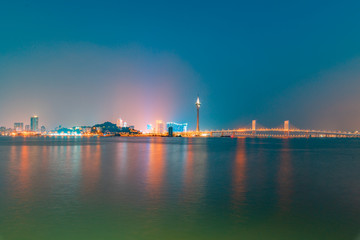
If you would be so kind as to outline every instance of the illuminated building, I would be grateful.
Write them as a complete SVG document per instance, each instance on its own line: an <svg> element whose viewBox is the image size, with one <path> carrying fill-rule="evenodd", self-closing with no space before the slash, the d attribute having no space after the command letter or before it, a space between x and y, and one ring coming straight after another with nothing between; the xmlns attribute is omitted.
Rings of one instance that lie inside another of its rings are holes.
<svg viewBox="0 0 360 240"><path fill-rule="evenodd" d="M155 131L155 133L161 134L164 133L164 122L161 120L156 120Z"/></svg>
<svg viewBox="0 0 360 240"><path fill-rule="evenodd" d="M80 136L81 134L80 130L79 129L71 128L58 128L58 129L51 133L50 134L50 135L59 136Z"/></svg>
<svg viewBox="0 0 360 240"><path fill-rule="evenodd" d="M147 132L149 133L153 132L153 128L152 124L147 124Z"/></svg>
<svg viewBox="0 0 360 240"><path fill-rule="evenodd" d="M30 129L30 125L25 125L25 131L29 131Z"/></svg>
<svg viewBox="0 0 360 240"><path fill-rule="evenodd" d="M18 132L23 131L23 123L19 122L18 123L14 123L14 130Z"/></svg>
<svg viewBox="0 0 360 240"><path fill-rule="evenodd" d="M87 133L87 134L91 133L91 127L89 126L83 126L81 127L80 128L81 132L83 133Z"/></svg>
<svg viewBox="0 0 360 240"><path fill-rule="evenodd" d="M117 121L117 124L116 124L118 128L120 128L124 127L124 124L122 119L120 117Z"/></svg>
<svg viewBox="0 0 360 240"><path fill-rule="evenodd" d="M197 109L197 124L196 131L198 132L200 131L199 124L199 111L201 103L200 102L199 97L198 95L197 100L195 104Z"/></svg>
<svg viewBox="0 0 360 240"><path fill-rule="evenodd" d="M173 132L187 132L188 124L189 123L181 123L183 124L179 123L171 122L167 122L167 128L168 130L171 126L173 130Z"/></svg>
<svg viewBox="0 0 360 240"><path fill-rule="evenodd" d="M35 116L31 117L30 121L31 131L37 131L39 130L38 126L38 122L39 122L38 116Z"/></svg>
<svg viewBox="0 0 360 240"><path fill-rule="evenodd" d="M171 137L173 136L173 127L171 126L169 127L168 128L168 136Z"/></svg>

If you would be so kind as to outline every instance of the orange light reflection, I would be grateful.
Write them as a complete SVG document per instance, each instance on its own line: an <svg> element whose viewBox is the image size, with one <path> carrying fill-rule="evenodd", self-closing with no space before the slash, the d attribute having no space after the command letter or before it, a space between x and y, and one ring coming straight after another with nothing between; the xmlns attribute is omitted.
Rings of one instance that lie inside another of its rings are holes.
<svg viewBox="0 0 360 240"><path fill-rule="evenodd" d="M245 201L246 197L246 162L247 160L246 156L246 152L245 139L238 139L237 145L236 156L234 163L233 170L233 191L232 196L233 204L234 208L237 208Z"/></svg>
<svg viewBox="0 0 360 240"><path fill-rule="evenodd" d="M278 190L279 200L278 204L282 211L288 211L291 203L292 187L292 170L291 157L291 153L288 147L289 143L288 139L284 139L283 142L282 152L281 152L279 169L278 174Z"/></svg>
<svg viewBox="0 0 360 240"><path fill-rule="evenodd" d="M148 191L150 198L155 199L159 199L160 196L162 192L163 182L164 178L165 162L165 150L164 145L165 144L152 142L149 147L149 161L148 174L147 183Z"/></svg>

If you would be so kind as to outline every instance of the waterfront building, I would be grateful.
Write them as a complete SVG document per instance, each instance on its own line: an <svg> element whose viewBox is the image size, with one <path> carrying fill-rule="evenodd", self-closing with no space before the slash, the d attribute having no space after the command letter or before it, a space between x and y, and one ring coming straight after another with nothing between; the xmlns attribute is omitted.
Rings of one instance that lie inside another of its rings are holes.
<svg viewBox="0 0 360 240"><path fill-rule="evenodd" d="M161 120L156 120L155 131L155 133L160 134L164 133L164 122Z"/></svg>
<svg viewBox="0 0 360 240"><path fill-rule="evenodd" d="M25 125L25 131L30 131L30 125Z"/></svg>
<svg viewBox="0 0 360 240"><path fill-rule="evenodd" d="M122 119L120 117L117 121L117 124L116 124L118 128L120 128L124 127L124 124Z"/></svg>
<svg viewBox="0 0 360 240"><path fill-rule="evenodd" d="M87 134L91 133L91 127L89 126L84 126L80 128L81 132L83 133L87 133Z"/></svg>
<svg viewBox="0 0 360 240"><path fill-rule="evenodd" d="M197 111L197 124L196 131L198 132L200 131L199 124L199 111L201 103L200 102L199 97L198 95L197 99L196 103L195 103Z"/></svg>
<svg viewBox="0 0 360 240"><path fill-rule="evenodd" d="M187 132L188 124L189 123L181 123L171 122L167 122L166 126L168 130L171 126L173 130L173 132Z"/></svg>
<svg viewBox="0 0 360 240"><path fill-rule="evenodd" d="M169 127L168 128L168 135L169 137L173 137L173 127L171 126Z"/></svg>
<svg viewBox="0 0 360 240"><path fill-rule="evenodd" d="M46 131L46 130L45 126L41 126L41 133L47 132Z"/></svg>
<svg viewBox="0 0 360 240"><path fill-rule="evenodd" d="M38 131L39 129L38 125L39 121L39 120L38 116L35 116L31 117L30 121L31 131Z"/></svg>
<svg viewBox="0 0 360 240"><path fill-rule="evenodd" d="M23 130L23 123L21 122L18 122L14 123L14 130L18 132L24 131Z"/></svg>
<svg viewBox="0 0 360 240"><path fill-rule="evenodd" d="M153 132L153 128L152 124L147 124L147 131L148 133L152 133Z"/></svg>
<svg viewBox="0 0 360 240"><path fill-rule="evenodd" d="M81 135L81 133L79 129L71 128L59 128L52 134L55 135L66 136L70 135L74 135L76 136Z"/></svg>

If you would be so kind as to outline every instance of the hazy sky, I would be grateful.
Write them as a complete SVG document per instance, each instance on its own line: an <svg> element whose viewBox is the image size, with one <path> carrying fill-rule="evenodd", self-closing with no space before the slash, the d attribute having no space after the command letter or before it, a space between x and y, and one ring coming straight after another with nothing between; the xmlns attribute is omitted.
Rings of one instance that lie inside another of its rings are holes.
<svg viewBox="0 0 360 240"><path fill-rule="evenodd" d="M270 1L109 1L11 1L0 5L0 126L12 126L14 121L29 124L29 117L33 114L39 115L40 124L52 128L56 126L91 125L109 120L115 122L118 116L144 130L146 123L161 119L168 121L189 122L191 130L195 128L196 117L195 102L198 92L202 101L201 112L201 129L235 128L247 125L255 118L262 126L277 127L286 119L295 126L301 128L330 128L354 130L360 127L360 1Z"/></svg>

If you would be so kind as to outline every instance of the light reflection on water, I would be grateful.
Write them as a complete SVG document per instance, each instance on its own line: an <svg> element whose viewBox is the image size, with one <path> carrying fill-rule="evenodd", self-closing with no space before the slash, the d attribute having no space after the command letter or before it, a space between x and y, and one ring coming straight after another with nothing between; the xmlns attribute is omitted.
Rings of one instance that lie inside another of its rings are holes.
<svg viewBox="0 0 360 240"><path fill-rule="evenodd" d="M0 236L4 239L217 239L317 239L355 239L360 227L360 175L360 143L358 139L336 140L304 139L240 139L156 138L0 138L0 204Z"/></svg>
<svg viewBox="0 0 360 240"><path fill-rule="evenodd" d="M233 200L233 206L235 209L244 204L244 203L246 199L246 160L247 162L246 155L246 151L245 140L243 139L239 139L237 144L236 151L236 157L234 162L233 171L233 190L232 188L233 194L232 192Z"/></svg>
<svg viewBox="0 0 360 240"><path fill-rule="evenodd" d="M289 143L288 139L284 139L280 156L280 163L278 171L278 194L279 198L278 202L279 208L283 211L288 211L290 207L291 201L291 195L293 186L292 185L292 171L293 171L291 163L291 149L289 149Z"/></svg>
<svg viewBox="0 0 360 240"><path fill-rule="evenodd" d="M164 188L163 183L164 185L165 164L166 164L165 160L166 154L164 144L154 143L149 145L148 160L147 181L146 186L147 184L147 190L148 196L151 200L155 202L161 198Z"/></svg>

